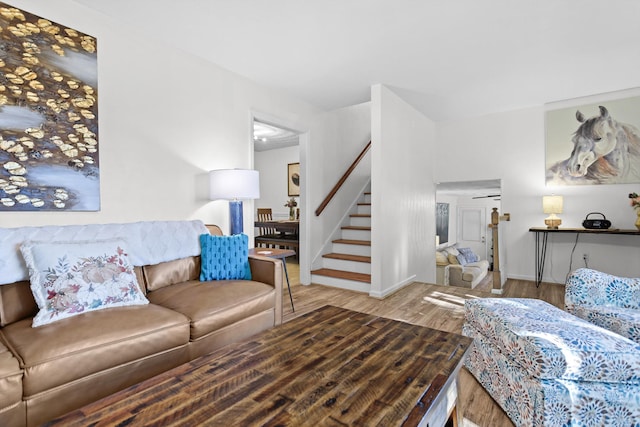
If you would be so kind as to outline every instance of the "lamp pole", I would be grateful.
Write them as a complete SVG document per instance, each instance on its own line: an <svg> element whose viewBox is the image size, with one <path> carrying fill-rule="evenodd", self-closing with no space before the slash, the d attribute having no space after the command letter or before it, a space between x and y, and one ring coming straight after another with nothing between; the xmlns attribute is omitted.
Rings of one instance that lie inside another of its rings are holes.
<svg viewBox="0 0 640 427"><path fill-rule="evenodd" d="M239 234L243 233L243 201L236 199L229 201L230 225L230 234L232 235Z"/></svg>
<svg viewBox="0 0 640 427"><path fill-rule="evenodd" d="M210 200L215 200L224 199L229 200L230 230L231 235L243 233L243 204L242 199L256 199L260 198L259 183L259 172L255 170L241 169L221 169L209 171L210 193Z"/></svg>

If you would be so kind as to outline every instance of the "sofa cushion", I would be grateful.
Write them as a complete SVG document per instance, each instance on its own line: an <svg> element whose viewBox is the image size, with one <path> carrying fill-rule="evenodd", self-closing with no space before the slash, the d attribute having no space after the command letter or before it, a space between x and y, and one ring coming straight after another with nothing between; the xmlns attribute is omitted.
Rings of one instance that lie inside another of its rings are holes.
<svg viewBox="0 0 640 427"><path fill-rule="evenodd" d="M10 284L0 285L0 327L26 318L35 316L38 311L38 307L35 301L28 281L22 281Z"/></svg>
<svg viewBox="0 0 640 427"><path fill-rule="evenodd" d="M82 313L75 316L33 329L29 318L7 326L2 330L9 346L19 359L24 370L23 386L26 397L116 366L145 358L155 354L186 345L189 339L189 320L181 314L153 304L136 306L120 307Z"/></svg>
<svg viewBox="0 0 640 427"><path fill-rule="evenodd" d="M465 301L465 322L462 333L470 337L476 333L481 334L494 345L535 378L551 379L555 378L573 380L640 384L640 345L612 332L594 325L559 309L543 301L533 299L484 298Z"/></svg>
<svg viewBox="0 0 640 427"><path fill-rule="evenodd" d="M22 401L22 371L19 365L19 362L3 343L4 342L0 341L0 411L3 409Z"/></svg>
<svg viewBox="0 0 640 427"><path fill-rule="evenodd" d="M449 264L448 257L447 259L447 254L441 251L436 251L436 265L438 265L445 266Z"/></svg>
<svg viewBox="0 0 640 427"><path fill-rule="evenodd" d="M632 340L640 344L640 310L607 306L574 306L567 309L570 313L599 326L619 334Z"/></svg>
<svg viewBox="0 0 640 427"><path fill-rule="evenodd" d="M465 267L468 268L476 268L482 270L488 270L489 266L489 262L486 260L481 260L479 261L467 263Z"/></svg>
<svg viewBox="0 0 640 427"><path fill-rule="evenodd" d="M444 251L448 254L457 256L459 253L458 249L456 248L457 244L455 243L445 248Z"/></svg>
<svg viewBox="0 0 640 427"><path fill-rule="evenodd" d="M194 256L143 267L145 275L147 289L149 292L157 290L167 286L192 280L197 280L201 269L199 256Z"/></svg>
<svg viewBox="0 0 640 427"><path fill-rule="evenodd" d="M191 340L196 340L210 333L248 317L265 311L274 307L275 291L273 287L260 282L250 281L213 281L207 282L191 281L173 285L149 293L148 297L151 302L171 309L183 314L191 320Z"/></svg>
<svg viewBox="0 0 640 427"><path fill-rule="evenodd" d="M231 236L223 236L204 234L200 236L201 252L201 268L200 281L219 280L251 280L251 272L248 261L248 236L243 234L239 234Z"/></svg>
<svg viewBox="0 0 640 427"><path fill-rule="evenodd" d="M463 281L472 283L473 282L483 273L483 271L477 268L471 267L473 268L467 268L466 265L463 269L462 274L462 279Z"/></svg>
<svg viewBox="0 0 640 427"><path fill-rule="evenodd" d="M567 308L578 305L593 306L594 308L606 306L640 310L640 278L629 278L616 276L595 270L584 268L580 268L571 273L566 281L565 304Z"/></svg>
<svg viewBox="0 0 640 427"><path fill-rule="evenodd" d="M35 300L40 310L33 320L33 327L40 326L85 312L113 307L144 304L148 303L138 284L134 269L129 260L125 249L126 243L119 238L110 240L79 242L25 242L20 248L29 271L31 288Z"/></svg>

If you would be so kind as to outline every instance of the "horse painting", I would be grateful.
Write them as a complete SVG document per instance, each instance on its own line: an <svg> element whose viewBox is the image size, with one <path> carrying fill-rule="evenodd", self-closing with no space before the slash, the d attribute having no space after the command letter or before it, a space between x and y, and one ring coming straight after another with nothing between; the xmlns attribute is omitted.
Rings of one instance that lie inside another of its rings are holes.
<svg viewBox="0 0 640 427"><path fill-rule="evenodd" d="M605 106L599 106L599 115L587 119L580 111L576 111L576 119L580 124L572 137L573 147L570 157L554 164L547 171L546 179L548 184L607 184L640 182L640 131L633 125L618 122L612 118Z"/></svg>

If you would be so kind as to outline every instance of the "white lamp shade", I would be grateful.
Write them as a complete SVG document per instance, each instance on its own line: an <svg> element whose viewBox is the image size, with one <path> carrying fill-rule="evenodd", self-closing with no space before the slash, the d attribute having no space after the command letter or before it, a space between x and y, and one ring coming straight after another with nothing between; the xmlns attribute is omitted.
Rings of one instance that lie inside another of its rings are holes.
<svg viewBox="0 0 640 427"><path fill-rule="evenodd" d="M209 172L209 190L210 200L215 200L224 199L229 200L252 199L256 199L260 198L259 180L259 172L255 170L239 169L221 169L219 170L213 170Z"/></svg>
<svg viewBox="0 0 640 427"><path fill-rule="evenodd" d="M557 214L563 212L563 196L558 196L553 195L549 196L543 196L543 212L547 214Z"/></svg>

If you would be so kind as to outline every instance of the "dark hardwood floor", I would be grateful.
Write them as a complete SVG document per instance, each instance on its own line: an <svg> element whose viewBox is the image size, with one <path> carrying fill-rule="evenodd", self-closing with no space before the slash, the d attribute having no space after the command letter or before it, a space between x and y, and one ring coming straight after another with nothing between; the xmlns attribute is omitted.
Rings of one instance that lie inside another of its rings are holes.
<svg viewBox="0 0 640 427"><path fill-rule="evenodd" d="M295 308L295 314L292 310L286 285L283 291L283 309L285 322L303 314L325 305L332 305L366 313L385 317L431 328L460 334L463 322L463 309L465 300L474 298L493 297L514 297L542 299L560 308L564 307L564 285L544 283L537 289L534 282L519 280L508 280L501 295L491 294L488 289L474 290L421 283L414 283L383 299L372 298L366 294L313 284L305 286L299 284L299 267L291 257L287 262ZM462 413L462 427L490 427L513 426L512 422L467 370L463 368L460 375L460 398L459 409Z"/></svg>

